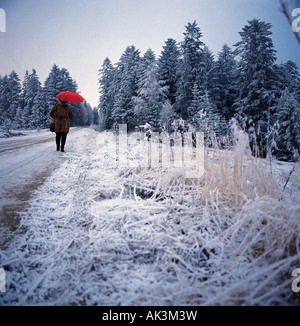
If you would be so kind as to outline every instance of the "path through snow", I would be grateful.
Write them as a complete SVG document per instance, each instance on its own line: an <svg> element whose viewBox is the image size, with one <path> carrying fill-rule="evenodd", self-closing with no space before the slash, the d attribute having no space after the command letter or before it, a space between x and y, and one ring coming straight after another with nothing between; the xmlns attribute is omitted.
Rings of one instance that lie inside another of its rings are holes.
<svg viewBox="0 0 300 326"><path fill-rule="evenodd" d="M44 130L25 136L19 136L0 140L0 178L1 182L0 191L0 247L2 247L13 235L19 223L19 217L17 212L25 208L32 194L57 167L63 162L64 156L60 153L53 152L55 145L55 135L46 130ZM70 134L73 138L80 128L71 128Z"/></svg>

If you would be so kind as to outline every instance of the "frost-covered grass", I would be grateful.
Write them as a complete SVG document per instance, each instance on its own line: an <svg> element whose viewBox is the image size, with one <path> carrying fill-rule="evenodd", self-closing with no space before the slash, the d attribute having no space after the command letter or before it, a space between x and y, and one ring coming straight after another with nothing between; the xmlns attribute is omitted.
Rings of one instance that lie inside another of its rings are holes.
<svg viewBox="0 0 300 326"><path fill-rule="evenodd" d="M278 179L272 176L265 160L252 157L242 134L238 134L239 138L233 151L225 151L215 148L206 150L205 173L202 178L194 180L186 179L182 170L141 170L131 177L131 189L138 184L139 192L143 189L152 189L153 198L164 201L168 209L166 226L158 223L165 231L167 239L171 233L176 242L171 245L164 242L152 246L165 254L162 260L172 262L178 284L183 279L186 283L180 293L184 299L180 304L205 305L266 305L299 304L299 297L291 291L291 271L300 264L300 241L299 237L300 217L299 192L299 164L296 168L294 178L294 188L290 188L289 195L282 192L283 181L287 175L282 179L277 175ZM127 176L126 183L130 183Z"/></svg>
<svg viewBox="0 0 300 326"><path fill-rule="evenodd" d="M0 294L0 304L25 305L30 304L75 305L299 305L299 294L292 293L291 284L291 271L300 265L300 243L299 166L295 169L284 192L283 187L293 165L273 161L271 175L269 165L266 161L252 157L248 151L246 139L239 133L233 150L205 148L205 174L197 179L186 179L184 168L151 168L116 166L114 151L115 136L110 133L97 133L90 129L84 129L76 139L68 140L69 151L65 153L65 161L38 190L32 199L30 208L20 214L22 221L18 234L11 244L0 253L0 264L7 272L7 294ZM129 160L141 159L133 145L129 147Z"/></svg>

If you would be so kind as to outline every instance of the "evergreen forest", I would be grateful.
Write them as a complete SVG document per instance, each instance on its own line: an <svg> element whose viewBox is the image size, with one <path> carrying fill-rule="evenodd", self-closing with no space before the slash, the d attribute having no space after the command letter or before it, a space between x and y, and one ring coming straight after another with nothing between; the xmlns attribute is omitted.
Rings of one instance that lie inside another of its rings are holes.
<svg viewBox="0 0 300 326"><path fill-rule="evenodd" d="M269 154L274 155L279 159L292 161L297 160L300 144L300 86L299 69L294 61L278 63L272 37L272 25L254 18L240 31L240 41L231 48L225 43L216 57L204 43L200 28L195 21L186 25L183 39L180 43L170 37L166 42L158 58L150 48L142 55L134 45L128 46L118 62L114 64L106 57L99 72L99 90L100 94L99 109L99 123L102 130L110 130L119 124L127 124L129 131L142 128L157 132L165 131L169 132L186 130L204 132L206 141L213 132L220 145L230 138L232 121L236 122L249 136L252 151L261 157L265 157Z"/></svg>

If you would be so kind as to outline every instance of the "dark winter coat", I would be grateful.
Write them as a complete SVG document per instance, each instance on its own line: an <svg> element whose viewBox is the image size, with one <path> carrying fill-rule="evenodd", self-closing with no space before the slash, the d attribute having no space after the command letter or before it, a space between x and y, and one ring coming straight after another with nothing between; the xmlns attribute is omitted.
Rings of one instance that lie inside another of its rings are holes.
<svg viewBox="0 0 300 326"><path fill-rule="evenodd" d="M55 125L55 133L60 132L68 133L70 128L70 121L74 116L74 115L71 108L65 103L59 103L53 107L50 112L50 116L53 118Z"/></svg>

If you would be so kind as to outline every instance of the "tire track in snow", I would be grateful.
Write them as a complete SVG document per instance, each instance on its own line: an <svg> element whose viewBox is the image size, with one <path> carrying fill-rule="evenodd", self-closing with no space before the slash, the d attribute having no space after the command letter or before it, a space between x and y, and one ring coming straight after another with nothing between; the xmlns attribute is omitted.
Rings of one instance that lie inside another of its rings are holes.
<svg viewBox="0 0 300 326"><path fill-rule="evenodd" d="M40 139L40 137L39 136L37 140L27 139L29 140L16 140L5 142L0 143L0 153L1 153L9 151L14 151L17 149L28 147L48 142L53 141L54 136L47 136L46 139Z"/></svg>
<svg viewBox="0 0 300 326"><path fill-rule="evenodd" d="M29 164L30 163L34 164L34 161L40 160L45 158L46 155L49 160L49 151L52 147L53 149L53 145L49 145L46 149L42 150L39 151L39 155L38 157L36 153L33 155L29 156L29 157L9 166L10 167L5 168L0 170L0 178L2 178L17 170L22 169L24 166ZM46 141L47 143L50 141ZM41 143L36 143L39 144Z"/></svg>

